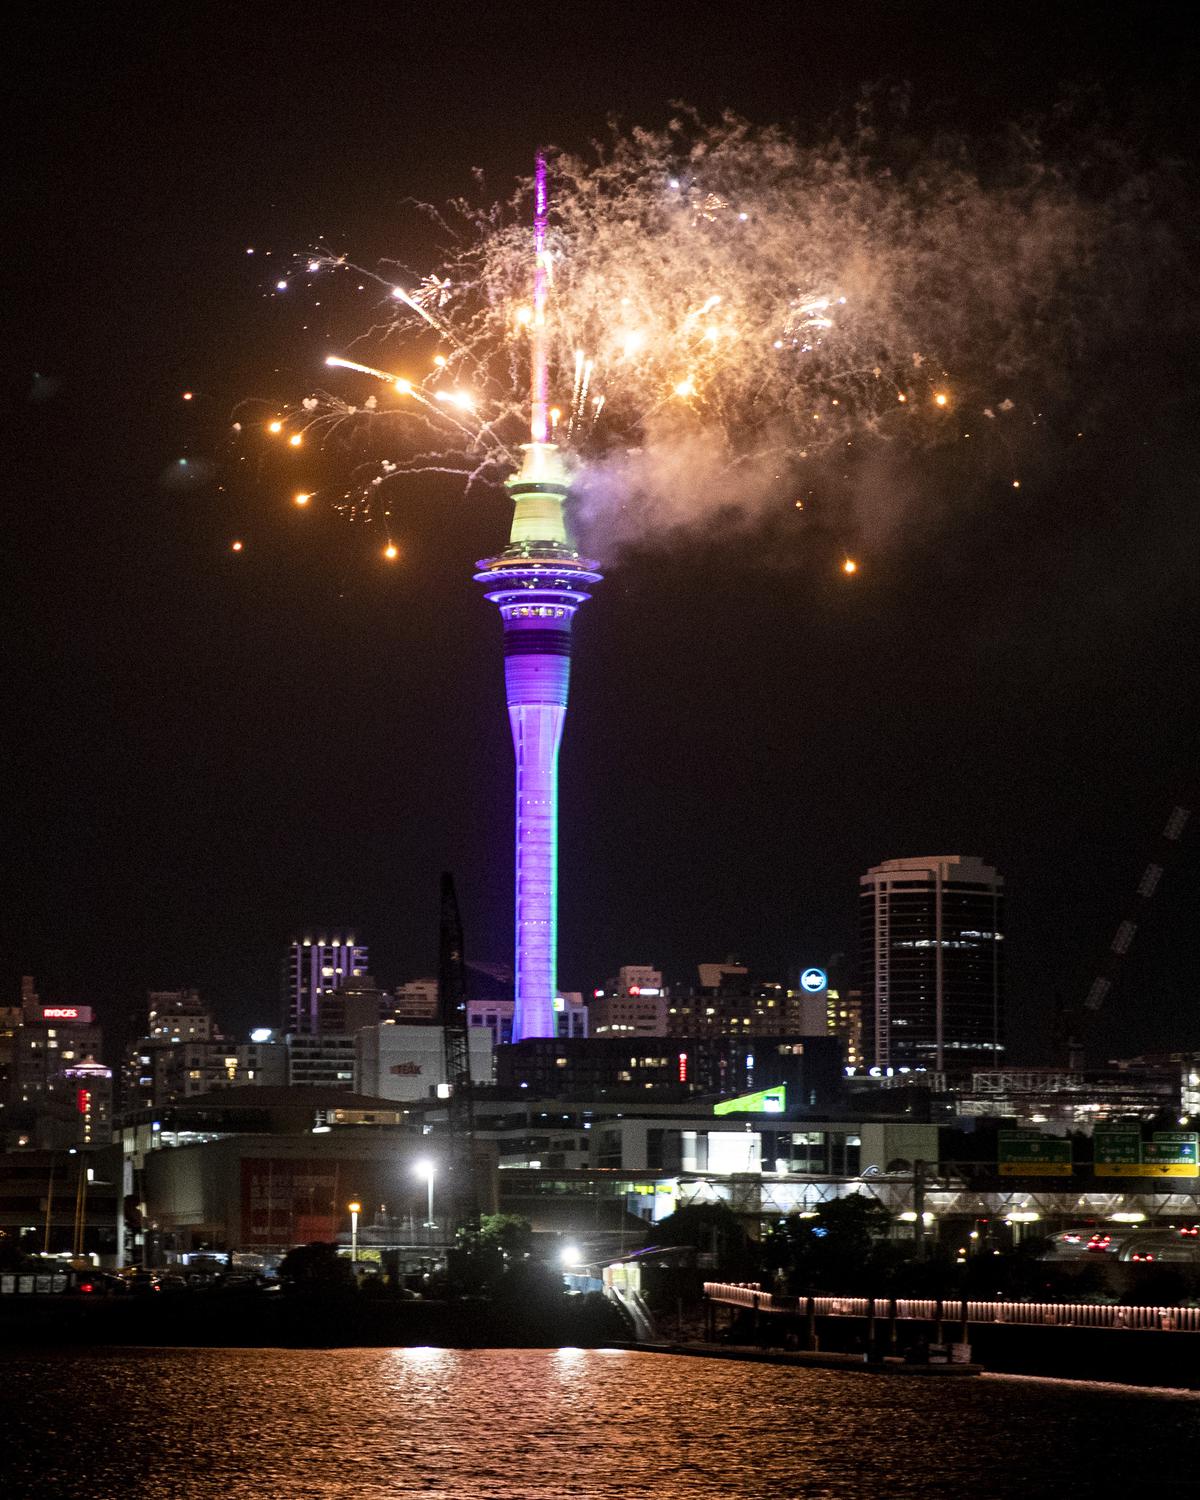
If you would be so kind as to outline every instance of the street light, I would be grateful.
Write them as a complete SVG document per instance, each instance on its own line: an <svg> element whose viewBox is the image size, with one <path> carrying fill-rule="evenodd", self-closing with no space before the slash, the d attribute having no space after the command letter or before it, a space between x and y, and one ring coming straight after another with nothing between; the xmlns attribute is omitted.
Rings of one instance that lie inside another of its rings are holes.
<svg viewBox="0 0 1200 1500"><path fill-rule="evenodd" d="M358 1251L358 1220L363 1207L359 1201L353 1201L348 1204L348 1210L351 1216L351 1250L352 1270L356 1267Z"/></svg>
<svg viewBox="0 0 1200 1500"><path fill-rule="evenodd" d="M436 1164L428 1158L415 1161L413 1169L418 1176L424 1177L427 1183L427 1215L426 1226L429 1231L430 1244L432 1244L434 1226L433 1188L436 1171Z"/></svg>

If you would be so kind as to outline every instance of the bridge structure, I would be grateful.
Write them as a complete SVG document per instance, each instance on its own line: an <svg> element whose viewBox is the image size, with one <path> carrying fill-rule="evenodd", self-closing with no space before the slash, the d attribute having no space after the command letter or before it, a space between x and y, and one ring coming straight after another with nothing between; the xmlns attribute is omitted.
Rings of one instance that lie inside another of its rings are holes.
<svg viewBox="0 0 1200 1500"><path fill-rule="evenodd" d="M891 1298L782 1295L765 1290L758 1284L705 1282L704 1295L710 1314L719 1305L765 1317L811 1318L840 1317L866 1319L869 1324L885 1317L889 1322L917 1321L961 1325L964 1343L970 1325L996 1324L1200 1333L1200 1307L1121 1305L1078 1302L959 1298Z"/></svg>

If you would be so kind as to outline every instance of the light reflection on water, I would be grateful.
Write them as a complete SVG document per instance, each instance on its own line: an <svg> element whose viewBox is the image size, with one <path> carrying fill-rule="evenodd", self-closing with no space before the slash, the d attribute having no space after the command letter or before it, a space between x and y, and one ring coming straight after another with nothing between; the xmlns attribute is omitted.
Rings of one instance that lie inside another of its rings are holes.
<svg viewBox="0 0 1200 1500"><path fill-rule="evenodd" d="M1196 1495L1192 1455L1200 1438L1200 1402L1135 1390L1000 1378L946 1382L580 1349L458 1351L421 1348L319 1351L146 1349L7 1354L0 1362L6 1397L0 1495L11 1500L341 1500L681 1500L720 1496L759 1500L966 1496L979 1500L1088 1493L1147 1494L1147 1453L1154 1453L1154 1495Z"/></svg>

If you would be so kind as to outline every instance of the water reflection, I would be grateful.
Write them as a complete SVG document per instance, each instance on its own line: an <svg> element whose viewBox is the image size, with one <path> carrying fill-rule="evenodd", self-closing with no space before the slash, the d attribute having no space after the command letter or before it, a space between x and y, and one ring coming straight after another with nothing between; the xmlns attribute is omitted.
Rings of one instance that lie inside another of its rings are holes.
<svg viewBox="0 0 1200 1500"><path fill-rule="evenodd" d="M1155 1495L1195 1494L1190 1457L1200 1436L1200 1404L1131 1390L1000 1379L947 1383L579 1349L508 1351L398 1350L117 1350L4 1355L7 1429L0 1459L3 1500L398 1500L419 1495L429 1500L672 1500L951 1496L985 1500L1085 1492L1144 1494L1146 1452L1155 1453Z"/></svg>

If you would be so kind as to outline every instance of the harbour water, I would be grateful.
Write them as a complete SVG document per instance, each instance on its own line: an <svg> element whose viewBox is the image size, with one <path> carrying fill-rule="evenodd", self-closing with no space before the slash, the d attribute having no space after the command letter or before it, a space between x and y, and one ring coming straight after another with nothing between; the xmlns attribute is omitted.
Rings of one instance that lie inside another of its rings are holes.
<svg viewBox="0 0 1200 1500"><path fill-rule="evenodd" d="M758 1500L955 1496L981 1500L1098 1494L1194 1496L1200 1436L1200 1395L1001 1376L951 1382L697 1360L624 1351L379 1349L120 1349L8 1351L0 1357L5 1397L0 1493L10 1500L307 1500L545 1500L685 1500L721 1496Z"/></svg>

